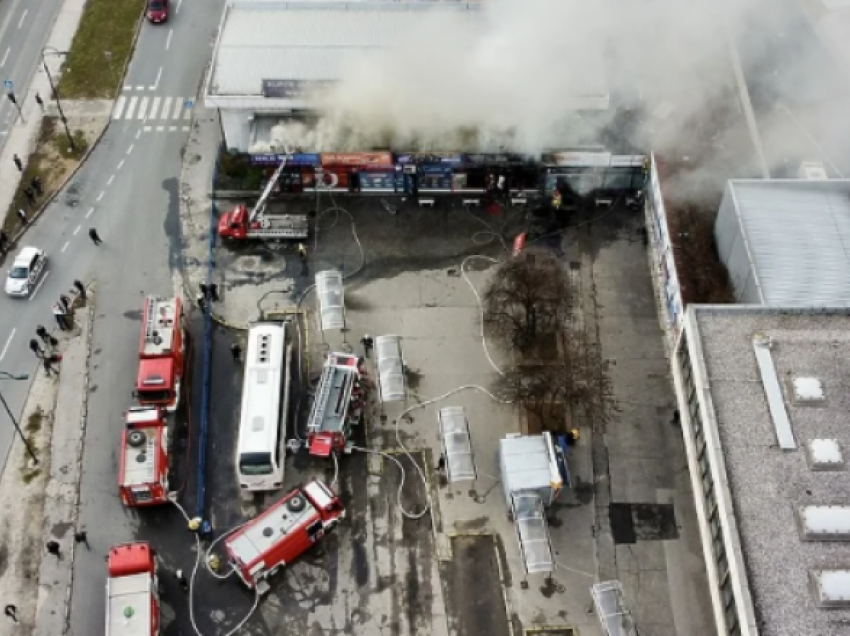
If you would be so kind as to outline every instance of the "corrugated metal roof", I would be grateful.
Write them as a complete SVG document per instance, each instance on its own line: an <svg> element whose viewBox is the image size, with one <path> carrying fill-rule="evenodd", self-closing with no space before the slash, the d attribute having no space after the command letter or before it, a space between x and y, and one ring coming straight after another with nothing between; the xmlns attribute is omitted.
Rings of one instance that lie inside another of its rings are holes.
<svg viewBox="0 0 850 636"><path fill-rule="evenodd" d="M392 47L422 20L423 11L458 13L453 18L461 28L480 29L479 7L463 3L383 2L243 2L237 1L229 3L216 47L212 77L209 93L213 95L262 95L262 79L339 80L343 63L353 52Z"/></svg>
<svg viewBox="0 0 850 636"><path fill-rule="evenodd" d="M762 291L765 304L776 306L850 306L850 180L836 180L814 182L798 180L765 181L751 180L732 180L730 184L742 232L748 247L753 269Z"/></svg>

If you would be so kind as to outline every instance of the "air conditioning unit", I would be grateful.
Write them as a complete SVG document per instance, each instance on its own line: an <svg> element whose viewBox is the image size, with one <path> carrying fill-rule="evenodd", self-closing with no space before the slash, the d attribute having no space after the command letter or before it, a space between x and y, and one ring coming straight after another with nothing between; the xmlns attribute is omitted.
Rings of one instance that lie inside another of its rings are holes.
<svg viewBox="0 0 850 636"><path fill-rule="evenodd" d="M811 161L805 161L801 163L798 173L798 178L813 181L819 181L828 180L829 178L824 166L821 162Z"/></svg>

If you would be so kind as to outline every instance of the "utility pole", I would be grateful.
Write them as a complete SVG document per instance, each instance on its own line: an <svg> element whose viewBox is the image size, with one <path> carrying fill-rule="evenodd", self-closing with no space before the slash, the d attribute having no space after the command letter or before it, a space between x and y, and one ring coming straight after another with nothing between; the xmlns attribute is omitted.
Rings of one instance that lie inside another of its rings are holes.
<svg viewBox="0 0 850 636"><path fill-rule="evenodd" d="M46 47L42 51L42 60L43 68L48 79L53 99L56 101L57 107L69 144L70 150L76 150L73 138L68 126L67 120L64 114L57 89L54 82L45 58L45 49L53 47ZM65 55L67 54L54 49L53 51L55 55Z"/></svg>
<svg viewBox="0 0 850 636"><path fill-rule="evenodd" d="M20 116L22 123L27 124L25 119L20 105L17 100L16 96L14 92L10 90L7 94L7 98L16 108Z"/></svg>
<svg viewBox="0 0 850 636"><path fill-rule="evenodd" d="M2 404L25 447L34 464L38 466L39 462L37 455L29 442L24 435L17 420L11 410L1 392L0 395L0 402ZM6 372L0 372L5 378L2 379L24 380L28 378L28 375L15 376Z"/></svg>

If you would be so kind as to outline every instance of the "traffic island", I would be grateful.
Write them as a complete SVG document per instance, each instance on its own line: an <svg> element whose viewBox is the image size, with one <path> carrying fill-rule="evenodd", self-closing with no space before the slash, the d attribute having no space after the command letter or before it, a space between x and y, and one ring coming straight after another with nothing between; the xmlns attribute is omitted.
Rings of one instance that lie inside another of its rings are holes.
<svg viewBox="0 0 850 636"><path fill-rule="evenodd" d="M41 365L34 362L32 371L26 379L33 382L18 424L20 432L11 445L0 480L0 538L2 566L0 570L0 597L5 605L15 605L17 612L16 633L55 635L64 633L66 598L70 589L73 542L73 521L76 516L78 484L86 387L90 308L82 308L76 314L77 329L69 335L58 333L59 343L57 350L62 356L58 374L47 376ZM46 553L45 543L51 540L60 542L61 560Z"/></svg>
<svg viewBox="0 0 850 636"><path fill-rule="evenodd" d="M57 117L43 117L34 152L26 159L22 176L12 201L6 211L2 226L7 235L14 241L18 239L25 227L18 214L18 210L23 210L28 218L27 224L32 223L57 195L79 167L90 149L102 133L108 120L98 116L74 117L70 123L70 139ZM26 194L36 176L41 180L42 195L36 197L34 205L30 203Z"/></svg>

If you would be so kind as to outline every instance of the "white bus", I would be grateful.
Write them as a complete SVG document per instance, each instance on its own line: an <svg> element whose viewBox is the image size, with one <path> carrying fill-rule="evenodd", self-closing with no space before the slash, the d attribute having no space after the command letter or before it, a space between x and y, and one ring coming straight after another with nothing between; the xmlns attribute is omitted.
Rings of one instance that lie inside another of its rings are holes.
<svg viewBox="0 0 850 636"><path fill-rule="evenodd" d="M249 331L245 367L239 433L236 457L236 469L241 491L269 491L281 488L283 484L286 426L289 408L290 379L289 366L292 351L286 342L286 326L281 323L263 323L252 327Z"/></svg>

